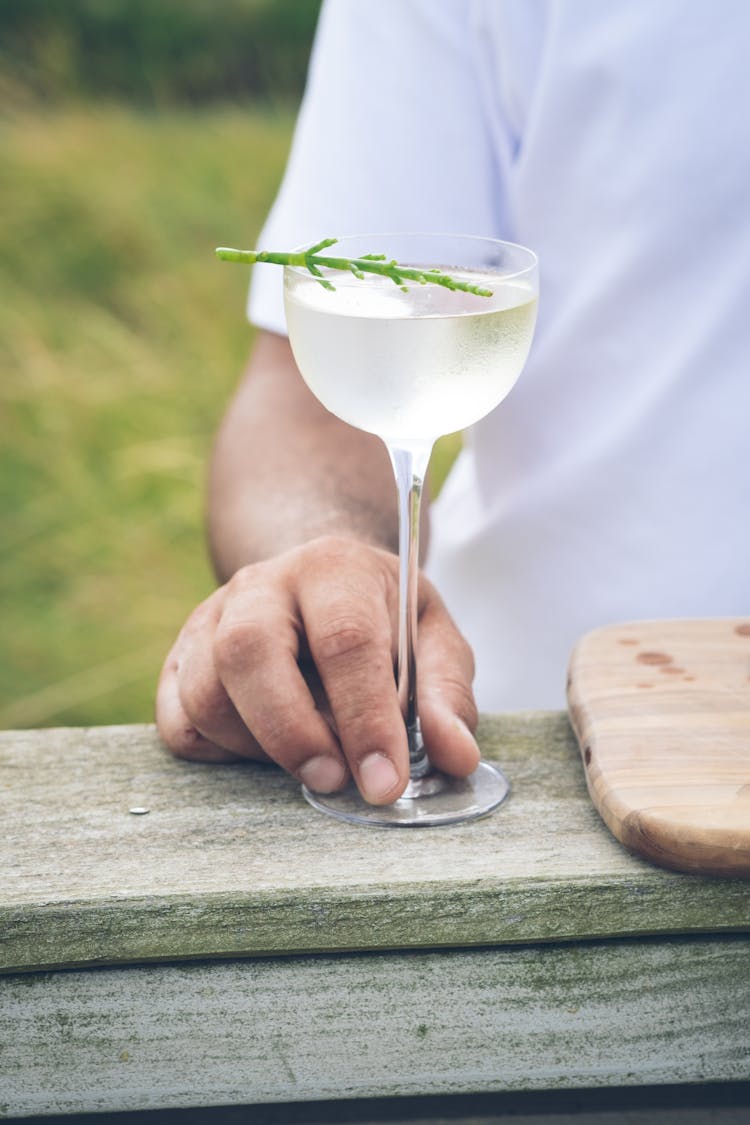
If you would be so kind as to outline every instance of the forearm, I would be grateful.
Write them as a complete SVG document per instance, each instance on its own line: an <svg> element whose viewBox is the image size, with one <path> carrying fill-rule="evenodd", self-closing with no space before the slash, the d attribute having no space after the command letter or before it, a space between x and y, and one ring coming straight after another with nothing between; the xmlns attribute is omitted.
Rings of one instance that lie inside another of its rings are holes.
<svg viewBox="0 0 750 1125"><path fill-rule="evenodd" d="M261 332L244 377L217 436L209 481L208 527L211 552L218 577L223 581L242 565L271 557L309 540L328 534L352 536L395 552L398 535L395 483L388 456L380 439L349 427L325 411L301 380L285 338Z"/></svg>

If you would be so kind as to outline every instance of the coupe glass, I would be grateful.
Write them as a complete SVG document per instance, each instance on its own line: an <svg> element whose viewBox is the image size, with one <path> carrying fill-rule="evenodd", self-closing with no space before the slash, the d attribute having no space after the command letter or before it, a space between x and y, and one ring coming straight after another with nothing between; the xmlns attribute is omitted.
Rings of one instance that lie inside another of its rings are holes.
<svg viewBox="0 0 750 1125"><path fill-rule="evenodd" d="M373 825L406 827L456 823L485 815L502 803L510 787L497 766L484 760L467 779L455 779L432 768L423 744L418 713L416 660L418 548L420 498L431 451L437 437L468 427L496 407L511 389L526 362L535 324L538 287L537 259L532 251L512 243L472 236L417 234L384 234L343 237L328 253L353 260L379 254L402 265L441 272L492 292L489 296L448 289L431 282L402 281L367 273L363 276L332 270L316 279L306 268L286 266L284 282L286 316L290 341L300 372L313 393L329 411L353 426L378 435L386 444L394 470L399 500L399 629L396 683L407 732L410 758L410 780L404 795L388 806L368 805L353 783L339 793L321 794L302 788L306 799L319 810L348 821Z"/></svg>

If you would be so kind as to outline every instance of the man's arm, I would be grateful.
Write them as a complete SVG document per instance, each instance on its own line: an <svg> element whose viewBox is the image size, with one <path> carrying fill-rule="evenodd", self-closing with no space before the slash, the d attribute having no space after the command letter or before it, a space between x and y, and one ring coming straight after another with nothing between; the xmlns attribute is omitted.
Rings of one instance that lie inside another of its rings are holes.
<svg viewBox="0 0 750 1125"><path fill-rule="evenodd" d="M398 798L408 779L408 752L393 671L397 641L398 583L396 490L388 455L379 439L348 426L325 411L300 379L287 339L262 332L244 378L219 431L211 471L209 497L209 537L217 574L224 583L190 615L164 665L157 698L157 723L167 745L177 756L216 761L269 757L319 792L337 790L353 775L367 800L383 804ZM435 765L461 777L475 768L479 756L472 734L477 718L471 688L473 657L433 587L422 578L418 603L420 716L425 744Z"/></svg>
<svg viewBox="0 0 750 1125"><path fill-rule="evenodd" d="M300 376L287 338L261 331L245 376L217 436L210 478L209 505L209 541L217 577L225 581L243 565L263 560L325 534L347 534L395 553L398 549L396 493L392 469L382 440L345 424L320 405Z"/></svg>

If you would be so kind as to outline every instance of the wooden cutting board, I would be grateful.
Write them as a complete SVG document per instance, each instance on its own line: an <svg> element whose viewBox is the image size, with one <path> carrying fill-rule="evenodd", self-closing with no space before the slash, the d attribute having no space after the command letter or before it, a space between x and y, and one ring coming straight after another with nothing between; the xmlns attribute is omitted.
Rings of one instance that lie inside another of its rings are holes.
<svg viewBox="0 0 750 1125"><path fill-rule="evenodd" d="M638 622L604 627L585 635L573 650L569 667L568 698L570 718L580 746L588 788L594 804L612 833L630 850L660 865L678 870L732 876L750 876L750 618Z"/></svg>

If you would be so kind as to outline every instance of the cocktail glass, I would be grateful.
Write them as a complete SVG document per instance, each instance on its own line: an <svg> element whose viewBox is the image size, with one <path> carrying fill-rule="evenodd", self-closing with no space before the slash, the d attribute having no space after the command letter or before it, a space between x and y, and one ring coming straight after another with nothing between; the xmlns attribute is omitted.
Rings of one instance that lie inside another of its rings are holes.
<svg viewBox="0 0 750 1125"><path fill-rule="evenodd" d="M510 391L526 362L535 324L538 288L537 258L532 251L509 242L470 236L413 234L347 236L335 244L335 255L354 260L382 254L401 265L439 271L491 291L491 296L451 290L434 283L404 282L403 287L388 277L325 270L319 279L300 266L285 266L284 291L289 338L300 372L316 398L331 412L351 425L379 436L386 445L394 469L399 501L399 629L396 683L408 739L411 778L403 795L389 806L367 804L353 783L342 791L322 795L303 787L304 796L314 807L340 819L370 825L409 827L456 823L485 815L502 803L510 788L500 768L484 759L472 775L461 780L434 770L425 751L418 714L416 653L420 499L430 455L437 437L468 427L494 409Z"/></svg>

